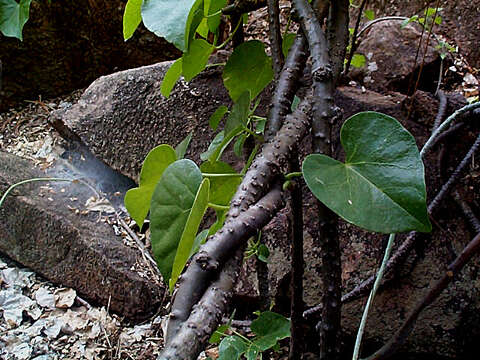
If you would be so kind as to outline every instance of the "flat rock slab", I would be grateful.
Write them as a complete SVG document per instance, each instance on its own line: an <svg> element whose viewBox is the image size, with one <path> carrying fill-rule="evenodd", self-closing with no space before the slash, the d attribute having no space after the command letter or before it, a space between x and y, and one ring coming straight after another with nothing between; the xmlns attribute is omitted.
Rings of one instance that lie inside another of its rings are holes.
<svg viewBox="0 0 480 360"><path fill-rule="evenodd" d="M36 182L17 187L6 199L0 211L0 251L16 261L30 268L54 283L73 288L86 300L105 305L109 304L110 310L133 320L145 318L156 310L164 293L164 289L149 279L141 276L135 269L142 260L139 252L123 244L122 238L115 235L111 226L99 221L99 212L82 215L70 210L68 206L80 209L92 193L89 188L79 183L63 182ZM9 186L22 180L38 177L45 177L45 173L35 169L31 162L8 153L0 152L0 190L2 194Z"/></svg>

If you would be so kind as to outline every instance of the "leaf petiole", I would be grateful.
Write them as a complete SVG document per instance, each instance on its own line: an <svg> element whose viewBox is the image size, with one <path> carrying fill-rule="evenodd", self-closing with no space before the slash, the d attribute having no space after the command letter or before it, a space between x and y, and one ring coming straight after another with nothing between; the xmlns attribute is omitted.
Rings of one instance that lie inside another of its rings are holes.
<svg viewBox="0 0 480 360"><path fill-rule="evenodd" d="M235 173L219 173L221 174L215 173L202 173L202 176L205 177L243 177L243 174Z"/></svg>
<svg viewBox="0 0 480 360"><path fill-rule="evenodd" d="M288 180L290 180L294 178L295 177L299 177L303 176L303 173L301 172L291 172L293 173L289 173L285 175L285 179Z"/></svg>
<svg viewBox="0 0 480 360"><path fill-rule="evenodd" d="M227 211L229 210L229 206L226 206L212 203L208 203L208 207L209 207L217 211Z"/></svg>

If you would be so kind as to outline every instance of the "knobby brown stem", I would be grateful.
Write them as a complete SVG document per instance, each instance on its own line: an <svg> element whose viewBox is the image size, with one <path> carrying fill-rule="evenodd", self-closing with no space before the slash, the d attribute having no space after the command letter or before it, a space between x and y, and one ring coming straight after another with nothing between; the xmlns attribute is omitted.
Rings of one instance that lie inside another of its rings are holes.
<svg viewBox="0 0 480 360"><path fill-rule="evenodd" d="M292 0L299 18L301 27L308 41L312 62L313 95L313 117L312 128L313 152L331 155L331 123L336 119L333 96L335 83L342 68L346 44L348 40L348 10L349 2L345 0L340 0L331 3L328 24L328 37L331 42L327 42L327 38L321 27L320 22L310 4L304 0ZM338 358L341 305L341 276L340 249L337 230L337 217L325 206L317 201L319 220L318 237L322 262L321 271L323 283L322 290L322 319L317 326L319 333L319 356L321 360Z"/></svg>
<svg viewBox="0 0 480 360"><path fill-rule="evenodd" d="M301 77L308 55L306 48L306 41L305 37L301 31L299 31L291 48L282 71L279 77L277 85L272 98L272 106L269 113L267 124L266 139L269 140L278 132L282 125L282 121L289 112L295 93L297 92L299 79Z"/></svg>
<svg viewBox="0 0 480 360"><path fill-rule="evenodd" d="M279 0L267 0L268 7L269 21L269 36L271 52L273 66L275 74L275 78L277 79L282 69L284 61L284 58L282 50L282 40L280 28L279 5Z"/></svg>

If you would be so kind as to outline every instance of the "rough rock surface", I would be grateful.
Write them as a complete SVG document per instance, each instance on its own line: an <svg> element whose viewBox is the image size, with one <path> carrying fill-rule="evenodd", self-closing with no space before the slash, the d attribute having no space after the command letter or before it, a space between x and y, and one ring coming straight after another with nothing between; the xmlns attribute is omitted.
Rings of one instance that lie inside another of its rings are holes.
<svg viewBox="0 0 480 360"><path fill-rule="evenodd" d="M401 21L390 20L374 24L362 38L359 46L356 52L364 55L366 59L366 66L353 70L352 76L360 81L369 89L376 91L386 91L390 90L397 91L401 90L407 91L412 71L417 70L422 62L423 48L415 67L415 57L418 44L422 35L418 25L410 24L401 29ZM440 59L439 55L435 48L435 40L431 39L425 58L425 64L422 73L422 80L426 78L435 87L434 80L438 74Z"/></svg>
<svg viewBox="0 0 480 360"><path fill-rule="evenodd" d="M63 135L70 136L61 125L62 121L92 152L112 167L133 179L137 179L144 158L153 147L165 142L175 147L192 131L194 135L187 155L192 155L194 160L199 160L199 154L207 149L208 143L201 141L214 135L207 125L208 118L220 104L229 104L229 99L220 77L211 75L219 73L214 70L203 74L188 85L181 79L168 99L162 96L160 92L161 81L172 62L165 62L128 70L99 78L89 86L80 100L68 111L61 110L54 113L51 119L54 125Z"/></svg>
<svg viewBox="0 0 480 360"><path fill-rule="evenodd" d="M132 38L125 42L122 33L122 18L126 2L122 0L107 1L102 0L50 1L32 1L30 12L30 17L24 28L22 42L15 38L1 36L0 45L0 60L3 64L3 79L0 94L0 111L26 99L35 100L40 96L44 99L50 97L58 96L86 86L99 76L123 69L145 65L178 57L178 51L170 44L148 31L141 25Z"/></svg>
<svg viewBox="0 0 480 360"><path fill-rule="evenodd" d="M459 51L465 55L471 65L477 68L480 68L480 49L478 46L478 40L480 37L480 0L458 0L456 1L442 1L440 5L443 10L440 15L442 16L442 24L436 28L435 32L445 35L448 41L453 45L459 47ZM398 15L410 17L415 14L422 15L424 7L435 7L435 2L431 1L423 0L403 1L405 0L375 0L368 3L375 10L378 17L384 15Z"/></svg>
<svg viewBox="0 0 480 360"><path fill-rule="evenodd" d="M144 318L154 312L159 305L164 289L136 271L141 255L136 251L123 244L122 239L115 235L111 226L99 221L98 213L79 214L71 209L83 210L82 206L93 193L85 185L61 182L52 183L36 183L23 185L7 197L0 211L0 251L16 261L30 268L55 283L74 288L79 294L93 303L110 304L110 309L131 319ZM11 185L19 181L36 177L45 177L45 173L35 168L32 162L0 151L0 189L2 193Z"/></svg>
<svg viewBox="0 0 480 360"><path fill-rule="evenodd" d="M57 112L53 118L57 125L62 121L87 144L98 157L128 176L136 176L147 151L163 141L176 145L190 129L195 130L195 139L190 150L190 157L197 161L199 152L206 148L212 137L208 124L208 118L221 101L227 97L217 72L210 72L189 83L180 82L169 100L159 94L159 82L169 63L121 72L100 79L91 85L77 104L65 112ZM376 301L375 310L369 321L366 343L376 345L388 339L430 284L470 239L468 227L461 218L450 214L446 217L439 217L443 231L436 230L430 239L419 242L418 246L423 248L412 254L407 264L399 270L400 276L384 290ZM463 326L468 322L477 332L478 326L472 325L467 315L478 311L480 305L476 299L480 286L474 276L479 261L462 273L462 278L425 312L405 347L411 353L428 353L454 357L462 353L466 340ZM406 120L408 111L404 94L392 93L388 96L359 88L345 87L337 89L336 102L345 112L345 118L359 111L374 110L383 112L399 119L416 138L419 146L423 145L429 135L429 128L433 122L438 102L430 95L421 91L416 95L411 120ZM344 289L349 290L374 272L382 255L384 236L369 234L353 226L342 222L339 227L341 238ZM269 267L271 292L279 309L285 305L288 297L290 225L287 207L264 229L263 234L271 252ZM314 239L316 235L316 215L313 207L311 194L305 188L305 254L306 266L304 299L307 305L318 303L321 280L318 274L319 258ZM347 336L355 334L364 304L364 298L346 305L343 320ZM429 158L426 167L430 199L441 183L435 161ZM452 160L453 167L474 135L470 134L465 144ZM301 147L304 153L309 153L310 141L307 137ZM245 285L249 293L256 291L254 285ZM342 150L338 148L337 154L342 158ZM240 305L249 306L242 299ZM250 263L249 274L254 266ZM148 80L152 74L155 80Z"/></svg>

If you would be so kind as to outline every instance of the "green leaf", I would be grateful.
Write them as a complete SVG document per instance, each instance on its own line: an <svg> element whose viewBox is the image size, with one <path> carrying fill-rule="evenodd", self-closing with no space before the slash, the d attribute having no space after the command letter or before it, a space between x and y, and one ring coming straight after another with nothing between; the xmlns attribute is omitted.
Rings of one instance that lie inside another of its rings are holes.
<svg viewBox="0 0 480 360"><path fill-rule="evenodd" d="M238 128L244 128L247 123L250 108L250 94L247 90L240 95L238 99L233 106L231 111L226 121L224 130L227 135Z"/></svg>
<svg viewBox="0 0 480 360"><path fill-rule="evenodd" d="M295 39L296 35L295 33L288 33L283 37L282 44L282 52L285 58L286 58L291 47Z"/></svg>
<svg viewBox="0 0 480 360"><path fill-rule="evenodd" d="M209 179L204 179L201 184L198 190L191 208L189 212L189 215L179 242L175 257L169 282L170 293L172 293L176 282L179 276L182 272L187 262L191 255L197 232L209 202L209 193L210 183Z"/></svg>
<svg viewBox="0 0 480 360"><path fill-rule="evenodd" d="M175 154L176 152L177 159L183 159L190 143L193 135L193 132L190 132L177 146L175 149Z"/></svg>
<svg viewBox="0 0 480 360"><path fill-rule="evenodd" d="M19 40L23 40L22 32L25 24L29 18L29 12L31 0L22 0L18 3L14 0L0 0L0 30L4 36L11 37L15 37L19 39Z"/></svg>
<svg viewBox="0 0 480 360"><path fill-rule="evenodd" d="M252 346L251 345L245 353L245 356L246 360L256 360L260 354L260 350L257 348Z"/></svg>
<svg viewBox="0 0 480 360"><path fill-rule="evenodd" d="M364 10L364 16L370 21L374 20L375 18L375 14L373 10Z"/></svg>
<svg viewBox="0 0 480 360"><path fill-rule="evenodd" d="M220 326L219 326L217 330L213 333L209 340L210 345L211 344L215 344L219 343L222 337L225 336L225 332L229 329L229 325L228 324L224 324Z"/></svg>
<svg viewBox="0 0 480 360"><path fill-rule="evenodd" d="M267 246L263 244L260 244L258 248L257 255L258 259L263 262L268 263L268 258L270 254L270 252Z"/></svg>
<svg viewBox="0 0 480 360"><path fill-rule="evenodd" d="M366 62L366 59L364 55L360 54L354 54L351 61L351 65L356 68L360 68L365 66Z"/></svg>
<svg viewBox="0 0 480 360"><path fill-rule="evenodd" d="M432 230L427 214L424 169L414 138L397 120L384 114L373 112L363 112L353 116L344 123L341 130L341 142L347 155L345 164L324 155L317 154L309 155L303 162L302 169L305 180L312 193L329 208L346 220L367 230L385 233L396 233L411 230L426 232Z"/></svg>
<svg viewBox="0 0 480 360"><path fill-rule="evenodd" d="M203 18L196 30L199 35L205 39L207 39L209 30L207 23L207 18Z"/></svg>
<svg viewBox="0 0 480 360"><path fill-rule="evenodd" d="M238 360L243 353L247 350L247 345L239 336L233 335L235 336L230 336L226 337L220 342L219 349L219 356L217 360Z"/></svg>
<svg viewBox="0 0 480 360"><path fill-rule="evenodd" d="M403 22L402 20L401 27L402 29L411 22L419 21L418 20L418 15L413 15L413 16L409 18L404 20Z"/></svg>
<svg viewBox="0 0 480 360"><path fill-rule="evenodd" d="M143 21L146 28L175 45L180 50L185 52L188 48L188 44L185 40L186 36L190 33L190 28L192 20L191 14L191 10L195 11L198 7L196 3L200 0L178 0L174 1L168 0L143 0L141 11Z"/></svg>
<svg viewBox="0 0 480 360"><path fill-rule="evenodd" d="M151 205L151 213L150 217L151 223L151 241L153 253L158 266L165 282L167 283L171 276L172 268L177 252L178 245L181 239L197 195L198 190L202 182L202 175L200 170L193 161L186 159L176 161L167 167L164 172L153 193Z"/></svg>
<svg viewBox="0 0 480 360"><path fill-rule="evenodd" d="M130 215L139 226L141 228L148 213L153 192L164 171L169 165L177 160L176 154L171 146L163 144L152 149L148 154L143 163L140 175L139 183L139 187L128 190L124 200L125 206Z"/></svg>
<svg viewBox="0 0 480 360"><path fill-rule="evenodd" d="M233 101L237 101L243 92L250 91L252 100L264 89L273 78L272 63L270 57L266 56L264 45L260 41L254 40L243 43L238 46L233 52L226 64L223 73L223 79L225 87L229 90L229 94Z"/></svg>
<svg viewBox="0 0 480 360"><path fill-rule="evenodd" d="M228 0L211 0L211 3L208 12L209 16L217 12L226 6ZM207 22L209 29L212 33L215 33L217 29L220 24L221 18L221 13L218 14L214 16L208 17Z"/></svg>
<svg viewBox="0 0 480 360"><path fill-rule="evenodd" d="M206 152L201 153L200 156L201 160L206 161L210 159L217 150L217 149L222 143L224 139L224 132L222 129L215 137L210 144Z"/></svg>
<svg viewBox="0 0 480 360"><path fill-rule="evenodd" d="M260 314L260 316L251 323L251 330L258 336L253 342L252 346L259 348L262 351L272 348L280 340L290 336L290 321L282 315L273 312L267 311Z"/></svg>
<svg viewBox="0 0 480 360"><path fill-rule="evenodd" d="M168 98L172 89L177 81L180 77L182 73L182 58L179 58L172 64L166 73L163 80L162 79L161 90L162 95Z"/></svg>
<svg viewBox="0 0 480 360"><path fill-rule="evenodd" d="M183 60L183 75L186 81L190 81L197 75L204 70L210 56L214 48L213 46L206 41L202 39L196 39L191 42L188 52L182 56Z"/></svg>
<svg viewBox="0 0 480 360"><path fill-rule="evenodd" d="M245 133L242 133L237 139L234 145L234 152L237 157L242 158L243 154L243 150L244 144L249 134Z"/></svg>
<svg viewBox="0 0 480 360"><path fill-rule="evenodd" d="M209 123L210 127L214 130L216 130L220 122L224 116L228 111L228 108L224 105L220 105L216 110L210 117L209 119Z"/></svg>
<svg viewBox="0 0 480 360"><path fill-rule="evenodd" d="M141 10L142 0L128 0L128 1L125 7L123 18L123 35L125 41L132 37L135 31L139 25L142 19L141 16Z"/></svg>
<svg viewBox="0 0 480 360"><path fill-rule="evenodd" d="M189 51L190 44L195 37L196 31L201 22L204 17L204 0L197 0L193 5L190 11L187 21L185 31L185 48L184 52Z"/></svg>
<svg viewBox="0 0 480 360"><path fill-rule="evenodd" d="M230 201L242 180L242 177L210 177L210 202L214 204L225 206L229 205ZM206 162L200 165L201 173L220 174L236 174L237 172L228 164L224 162L218 161L216 162Z"/></svg>

